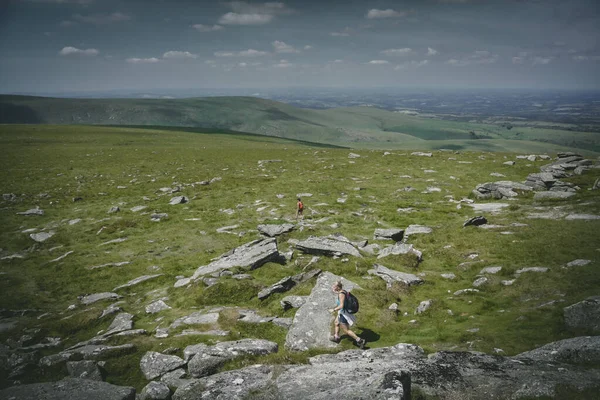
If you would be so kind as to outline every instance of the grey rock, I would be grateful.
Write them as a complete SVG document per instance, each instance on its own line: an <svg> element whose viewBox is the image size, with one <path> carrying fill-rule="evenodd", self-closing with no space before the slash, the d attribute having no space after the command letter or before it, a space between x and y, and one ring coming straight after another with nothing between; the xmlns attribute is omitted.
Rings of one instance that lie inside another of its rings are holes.
<svg viewBox="0 0 600 400"><path fill-rule="evenodd" d="M117 238L103 243L99 244L99 246L103 246L105 245L112 244L121 243L129 239L126 237L123 238Z"/></svg>
<svg viewBox="0 0 600 400"><path fill-rule="evenodd" d="M238 280L250 280L254 279L252 275L248 274L235 274L230 276L233 277L231 278Z"/></svg>
<svg viewBox="0 0 600 400"><path fill-rule="evenodd" d="M208 313L202 312L194 312L194 313L176 320L171 324L171 328L173 329L183 325L193 325L214 324L218 322L219 314L218 312L212 312Z"/></svg>
<svg viewBox="0 0 600 400"><path fill-rule="evenodd" d="M472 193L479 199L492 199L490 198L498 199L514 197L518 195L518 191L529 191L533 190L532 187L517 182L507 181L499 181L491 183L492 182L477 185Z"/></svg>
<svg viewBox="0 0 600 400"><path fill-rule="evenodd" d="M287 310L291 308L300 308L306 301L308 297L309 296L285 296L280 302L281 305L284 310Z"/></svg>
<svg viewBox="0 0 600 400"><path fill-rule="evenodd" d="M393 240L397 242L402 241L404 234L404 230L397 228L392 228L388 229L376 229L374 233L374 240Z"/></svg>
<svg viewBox="0 0 600 400"><path fill-rule="evenodd" d="M68 372L70 377L77 378L86 379L99 381L103 381L102 373L96 362L88 360L82 361L70 361L66 363Z"/></svg>
<svg viewBox="0 0 600 400"><path fill-rule="evenodd" d="M171 309L171 307L166 304L163 300L157 300L146 306L145 311L149 314L154 314L164 310Z"/></svg>
<svg viewBox="0 0 600 400"><path fill-rule="evenodd" d="M268 225L262 224L264 225L258 225L257 228L259 232L267 236L272 237L278 236L284 233L290 232L296 227L292 224L284 224L278 225L272 224Z"/></svg>
<svg viewBox="0 0 600 400"><path fill-rule="evenodd" d="M273 381L273 367L265 365L256 365L237 370L223 372L204 378L191 380L190 382L178 388L173 397L173 400L245 400L256 396L256 398L273 399L282 399L286 397L279 397L276 389L272 387ZM263 390L267 390L268 395L263 395Z"/></svg>
<svg viewBox="0 0 600 400"><path fill-rule="evenodd" d="M119 267L121 266L130 264L130 262L126 261L122 262L115 262L107 263L99 265L87 267L86 268L90 270L104 268L113 266L115 267Z"/></svg>
<svg viewBox="0 0 600 400"><path fill-rule="evenodd" d="M161 376L160 381L165 383L168 387L173 388L177 388L189 382L189 379L185 379L186 375L186 371L182 368L180 368L166 373Z"/></svg>
<svg viewBox="0 0 600 400"><path fill-rule="evenodd" d="M397 255L414 254L420 261L422 257L422 252L414 248L412 244L397 243L392 246L387 247L381 250L378 255L377 259L384 258L391 255Z"/></svg>
<svg viewBox="0 0 600 400"><path fill-rule="evenodd" d="M118 304L123 302L118 302L110 305L104 310L99 318L102 318L107 315L111 315L116 313L122 311L122 309Z"/></svg>
<svg viewBox="0 0 600 400"><path fill-rule="evenodd" d="M576 195L577 194L573 192L555 191L544 191L542 192L537 192L534 196L534 200L553 199L566 199L572 197Z"/></svg>
<svg viewBox="0 0 600 400"><path fill-rule="evenodd" d="M44 357L40 360L39 364L42 366L51 366L73 360L102 360L129 354L136 351L134 344L127 344L116 346L111 346L100 344L88 344L74 349L68 350L52 355Z"/></svg>
<svg viewBox="0 0 600 400"><path fill-rule="evenodd" d="M34 399L45 400L62 400L66 399L73 400L135 400L135 388L131 387L116 386L108 383L85 379L68 378L57 382L38 383L32 384L14 386L0 391L0 398L14 400L30 400Z"/></svg>
<svg viewBox="0 0 600 400"><path fill-rule="evenodd" d="M4 201L8 201L13 202L11 201L16 201L17 197L14 193L6 193L2 195Z"/></svg>
<svg viewBox="0 0 600 400"><path fill-rule="evenodd" d="M472 207L474 211L479 212L485 212L496 213L500 212L505 208L509 206L509 204L507 203L486 203L478 204L472 203L474 204L468 204L468 206Z"/></svg>
<svg viewBox="0 0 600 400"><path fill-rule="evenodd" d="M154 279L163 275L164 274L156 274L154 275L147 275L141 276L130 281L122 285L118 286L113 289L115 291L125 288L133 286L139 284L148 280Z"/></svg>
<svg viewBox="0 0 600 400"><path fill-rule="evenodd" d="M415 314L421 314L428 310L431 307L433 300L429 299L430 300L421 301L415 312Z"/></svg>
<svg viewBox="0 0 600 400"><path fill-rule="evenodd" d="M258 314L255 310L238 310L240 316L238 320L242 322L258 324L263 323L272 322L275 317L266 316L262 316Z"/></svg>
<svg viewBox="0 0 600 400"><path fill-rule="evenodd" d="M140 362L140 367L146 379L151 380L155 379L168 372L179 368L185 365L185 361L179 357L172 355L167 355L156 352L146 352Z"/></svg>
<svg viewBox="0 0 600 400"><path fill-rule="evenodd" d="M432 153L430 152L412 152L411 155L416 156L432 157Z"/></svg>
<svg viewBox="0 0 600 400"><path fill-rule="evenodd" d="M576 259L566 264L566 267L579 267L587 265L592 262L590 261L592 260L580 259Z"/></svg>
<svg viewBox="0 0 600 400"><path fill-rule="evenodd" d="M514 278L513 280L502 280L501 283L503 286L510 286L515 282Z"/></svg>
<svg viewBox="0 0 600 400"><path fill-rule="evenodd" d="M263 265L268 262L275 261L280 261L281 257L277 248L277 243L275 238L267 238L269 239L257 240L247 243L224 254L206 266L202 266L197 269L192 277L195 280L202 276L214 273L218 271L235 267L242 267L248 269L255 269Z"/></svg>
<svg viewBox="0 0 600 400"><path fill-rule="evenodd" d="M293 320L292 318L285 318L275 317L271 322L275 325L288 329L292 326Z"/></svg>
<svg viewBox="0 0 600 400"><path fill-rule="evenodd" d="M49 232L45 232L33 233L29 235L31 239L33 239L35 242L42 243L49 239L50 238L55 235L55 231L47 231Z"/></svg>
<svg viewBox="0 0 600 400"><path fill-rule="evenodd" d="M150 215L151 221L156 222L158 222L164 219L166 219L168 218L168 214L166 213L154 213Z"/></svg>
<svg viewBox="0 0 600 400"><path fill-rule="evenodd" d="M473 286L475 287L479 287L484 285L488 282L488 278L484 277L480 277L473 282Z"/></svg>
<svg viewBox="0 0 600 400"><path fill-rule="evenodd" d="M202 348L197 348L195 354L188 363L188 372L194 377L201 377L213 374L226 362L247 355L264 355L277 352L278 348L277 343L261 339L244 339L236 341L228 342L223 342L213 346L209 346Z"/></svg>
<svg viewBox="0 0 600 400"><path fill-rule="evenodd" d="M177 196L172 198L171 197L169 204L172 205L184 204L189 202L189 200L187 197L183 196Z"/></svg>
<svg viewBox="0 0 600 400"><path fill-rule="evenodd" d="M582 329L589 330L593 332L600 332L600 296L592 296L580 302L567 307L563 308L565 323L566 327L570 329Z"/></svg>
<svg viewBox="0 0 600 400"><path fill-rule="evenodd" d="M258 294L258 298L261 300L268 298L271 294L284 292L289 290L295 286L302 283L307 281L317 276L321 273L321 269L315 269L310 271L292 276L285 277L276 283L265 289L261 290Z"/></svg>
<svg viewBox="0 0 600 400"><path fill-rule="evenodd" d="M600 215L584 214L570 214L565 217L565 220L596 220L600 219Z"/></svg>
<svg viewBox="0 0 600 400"><path fill-rule="evenodd" d="M414 225L414 224L408 226L405 232L405 236L407 237L416 234L428 234L432 232L432 228L426 226L420 225Z"/></svg>
<svg viewBox="0 0 600 400"><path fill-rule="evenodd" d="M315 237L312 236L297 243L295 247L302 252L310 254L331 256L343 254L351 255L357 257L361 257L361 256L357 249L351 244L345 241L331 238Z"/></svg>
<svg viewBox="0 0 600 400"><path fill-rule="evenodd" d="M171 392L169 388L166 383L161 382L151 381L142 390L140 396L140 400L167 400L171 399Z"/></svg>
<svg viewBox="0 0 600 400"><path fill-rule="evenodd" d="M147 206L135 206L130 209L130 211L134 212L138 212L143 210L147 208Z"/></svg>
<svg viewBox="0 0 600 400"><path fill-rule="evenodd" d="M498 266L489 266L491 267L486 267L481 270L480 273L481 274L496 274L502 270L502 267Z"/></svg>
<svg viewBox="0 0 600 400"><path fill-rule="evenodd" d="M424 281L420 278L415 275L389 269L382 265L378 264L374 264L372 269L367 271L368 274L377 276L383 279L387 283L387 287L391 288L394 282L398 282L408 286L417 285L424 283Z"/></svg>
<svg viewBox="0 0 600 400"><path fill-rule="evenodd" d="M38 207L22 212L17 212L16 214L20 215L24 215L28 216L33 215L44 215L44 210L43 210Z"/></svg>
<svg viewBox="0 0 600 400"><path fill-rule="evenodd" d="M596 364L600 363L600 336L589 336L585 337L578 337L566 339L551 343L527 352L515 356L516 359L528 359L540 362L549 363L554 363L556 362L574 364Z"/></svg>
<svg viewBox="0 0 600 400"><path fill-rule="evenodd" d="M520 269L515 272L517 274L521 274L527 272L533 272L544 273L548 271L550 269L546 267L526 267L521 269Z"/></svg>
<svg viewBox="0 0 600 400"><path fill-rule="evenodd" d="M118 294L110 292L102 292L104 293L99 293L87 295L79 297L80 302L85 305L89 305L94 303L98 301L109 299L113 300L121 298Z"/></svg>
<svg viewBox="0 0 600 400"><path fill-rule="evenodd" d="M477 293L480 291L477 289L468 288L466 289L462 289L454 292L453 294L454 296L458 296L467 293Z"/></svg>
<svg viewBox="0 0 600 400"><path fill-rule="evenodd" d="M456 275L453 273L444 273L446 274L441 274L440 276L446 279L452 280L456 278Z"/></svg>
<svg viewBox="0 0 600 400"><path fill-rule="evenodd" d="M335 305L335 295L331 292L331 287L335 281L341 280L344 289L349 291L359 287L354 283L329 272L324 272L317 277L317 281L305 303L297 311L294 317L292 325L286 337L285 347L290 350L297 351L304 351L313 348L335 348L337 344L329 341L330 328L333 316L326 310Z"/></svg>
<svg viewBox="0 0 600 400"><path fill-rule="evenodd" d="M120 208L118 206L114 206L109 209L108 213L116 213L120 211Z"/></svg>
<svg viewBox="0 0 600 400"><path fill-rule="evenodd" d="M133 315L128 313L122 313L117 315L107 330L107 332L102 335L106 337L115 334L125 331L133 329Z"/></svg>
<svg viewBox="0 0 600 400"><path fill-rule="evenodd" d="M485 217L481 216L476 216L466 220L463 224L463 227L470 226L478 226L482 225L487 224L488 220Z"/></svg>

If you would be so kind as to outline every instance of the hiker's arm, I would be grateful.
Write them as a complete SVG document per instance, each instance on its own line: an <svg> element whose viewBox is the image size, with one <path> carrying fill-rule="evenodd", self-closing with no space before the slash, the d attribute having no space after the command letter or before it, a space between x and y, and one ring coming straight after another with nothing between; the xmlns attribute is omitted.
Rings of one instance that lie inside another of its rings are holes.
<svg viewBox="0 0 600 400"><path fill-rule="evenodd" d="M333 310L336 311L340 310L344 308L345 297L346 297L344 293L339 293L339 299L340 305L334 308Z"/></svg>

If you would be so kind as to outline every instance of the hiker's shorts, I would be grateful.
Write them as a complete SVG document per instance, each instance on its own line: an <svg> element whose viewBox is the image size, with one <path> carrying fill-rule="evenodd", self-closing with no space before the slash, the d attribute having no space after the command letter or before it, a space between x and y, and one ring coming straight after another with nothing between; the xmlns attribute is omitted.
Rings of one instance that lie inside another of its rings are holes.
<svg viewBox="0 0 600 400"><path fill-rule="evenodd" d="M338 317L338 323L340 324L344 324L348 325L348 321L345 319L343 315L339 314Z"/></svg>

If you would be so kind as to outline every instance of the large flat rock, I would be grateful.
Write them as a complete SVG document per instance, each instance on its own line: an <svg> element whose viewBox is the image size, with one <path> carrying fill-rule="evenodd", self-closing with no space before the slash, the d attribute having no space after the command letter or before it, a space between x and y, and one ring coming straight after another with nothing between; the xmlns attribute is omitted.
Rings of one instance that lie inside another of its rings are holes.
<svg viewBox="0 0 600 400"><path fill-rule="evenodd" d="M369 274L377 276L383 279L387 283L387 287L390 288L394 282L398 282L408 286L416 285L421 284L425 281L413 274L392 270L380 264L374 264L372 269L367 271Z"/></svg>
<svg viewBox="0 0 600 400"><path fill-rule="evenodd" d="M329 272L325 272L319 275L316 283L306 301L298 310L295 315L293 321L286 338L285 348L296 351L304 351L313 348L336 348L337 344L329 341L334 316L328 312L328 309L334 307L336 302L336 297L331 288L335 281L341 280L344 289L350 291L359 286L356 284Z"/></svg>
<svg viewBox="0 0 600 400"><path fill-rule="evenodd" d="M257 240L247 243L232 250L224 254L209 264L198 268L191 279L196 279L202 276L226 269L237 267L244 267L248 269L255 269L270 261L278 261L280 257L277 247L277 243L275 238L269 238L261 240Z"/></svg>
<svg viewBox="0 0 600 400"><path fill-rule="evenodd" d="M357 257L361 257L359 251L351 244L342 240L337 240L332 238L316 237L312 236L297 243L296 248L304 253L331 256L345 254Z"/></svg>
<svg viewBox="0 0 600 400"><path fill-rule="evenodd" d="M76 378L67 378L57 382L38 383L25 385L14 386L0 391L0 399L23 400L120 400L135 400L136 388L117 386L105 382Z"/></svg>

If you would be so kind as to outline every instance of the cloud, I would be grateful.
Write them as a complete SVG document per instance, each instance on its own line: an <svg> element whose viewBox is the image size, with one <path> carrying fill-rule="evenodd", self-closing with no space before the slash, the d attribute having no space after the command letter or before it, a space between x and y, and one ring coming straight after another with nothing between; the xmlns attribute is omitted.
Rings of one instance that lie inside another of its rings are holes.
<svg viewBox="0 0 600 400"><path fill-rule="evenodd" d="M287 60L283 59L277 64L273 65L274 68L289 68L294 66L294 64L288 62Z"/></svg>
<svg viewBox="0 0 600 400"><path fill-rule="evenodd" d="M129 58L125 60L127 61L125 62L134 64L149 63L157 63L161 61L157 58L153 58L155 57L151 58Z"/></svg>
<svg viewBox="0 0 600 400"><path fill-rule="evenodd" d="M406 16L406 12L399 12L392 9L387 9L383 10L377 9L372 9L367 12L366 17L368 19L396 18Z"/></svg>
<svg viewBox="0 0 600 400"><path fill-rule="evenodd" d="M168 59L168 58L175 59L183 59L190 58L194 59L198 58L198 56L187 51L168 51L163 54L163 58Z"/></svg>
<svg viewBox="0 0 600 400"><path fill-rule="evenodd" d="M223 29L223 26L219 25L210 25L196 24L191 26L199 32L209 32L218 31Z"/></svg>
<svg viewBox="0 0 600 400"><path fill-rule="evenodd" d="M382 54L389 56L401 56L406 55L412 53L413 50L410 48L401 48L397 49L389 49L381 51Z"/></svg>
<svg viewBox="0 0 600 400"><path fill-rule="evenodd" d="M276 53L299 53L299 50L296 49L292 46L285 43L281 41L273 41L272 44L274 48Z"/></svg>
<svg viewBox="0 0 600 400"><path fill-rule="evenodd" d="M342 30L337 32L331 32L330 35L334 37L346 37L350 36L353 32L353 31L351 28L347 27Z"/></svg>
<svg viewBox="0 0 600 400"><path fill-rule="evenodd" d="M405 62L396 66L393 70L401 70L409 68L419 68L421 67L429 64L429 60L423 60L419 61L414 60L406 62Z"/></svg>
<svg viewBox="0 0 600 400"><path fill-rule="evenodd" d="M237 52L225 51L218 51L214 53L215 56L220 57L251 57L264 56L270 53L267 52L250 49L247 50Z"/></svg>
<svg viewBox="0 0 600 400"><path fill-rule="evenodd" d="M524 57L512 57L512 63L516 65L517 64L523 64L524 62Z"/></svg>
<svg viewBox="0 0 600 400"><path fill-rule="evenodd" d="M97 56L100 52L96 49L92 48L84 50L69 46L67 46L62 49L58 54L62 56L76 55L91 56Z"/></svg>
<svg viewBox="0 0 600 400"><path fill-rule="evenodd" d="M270 23L276 15L284 15L293 13L293 10L287 7L284 3L278 2L268 2L260 4L251 4L241 1L233 1L235 2L225 3L234 11L225 14L219 18L219 23L225 25L262 25Z"/></svg>
<svg viewBox="0 0 600 400"><path fill-rule="evenodd" d="M274 15L264 14L240 14L231 12L224 15L219 19L219 23L225 25L263 25L269 23L273 19Z"/></svg>
<svg viewBox="0 0 600 400"><path fill-rule="evenodd" d="M430 47L428 47L427 56L431 56L436 55L439 53L438 51Z"/></svg>
<svg viewBox="0 0 600 400"><path fill-rule="evenodd" d="M313 48L313 46L309 45L305 45L304 48L304 50L309 50Z"/></svg>
<svg viewBox="0 0 600 400"><path fill-rule="evenodd" d="M377 65L389 64L389 61L385 60L372 60L366 64Z"/></svg>
<svg viewBox="0 0 600 400"><path fill-rule="evenodd" d="M115 12L110 14L97 14L85 16L78 14L73 15L73 19L79 22L85 23L89 23L97 25L109 24L119 22L129 21L132 17L119 12Z"/></svg>
<svg viewBox="0 0 600 400"><path fill-rule="evenodd" d="M475 51L470 55L459 59L455 58L449 59L446 63L450 65L457 66L464 66L476 64L491 64L497 62L500 57L496 54L492 54L491 52L483 50L484 51Z"/></svg>
<svg viewBox="0 0 600 400"><path fill-rule="evenodd" d="M534 56L532 63L533 65L537 65L539 64L544 65L549 64L552 60L552 58L550 57L544 57L536 56L535 58Z"/></svg>

